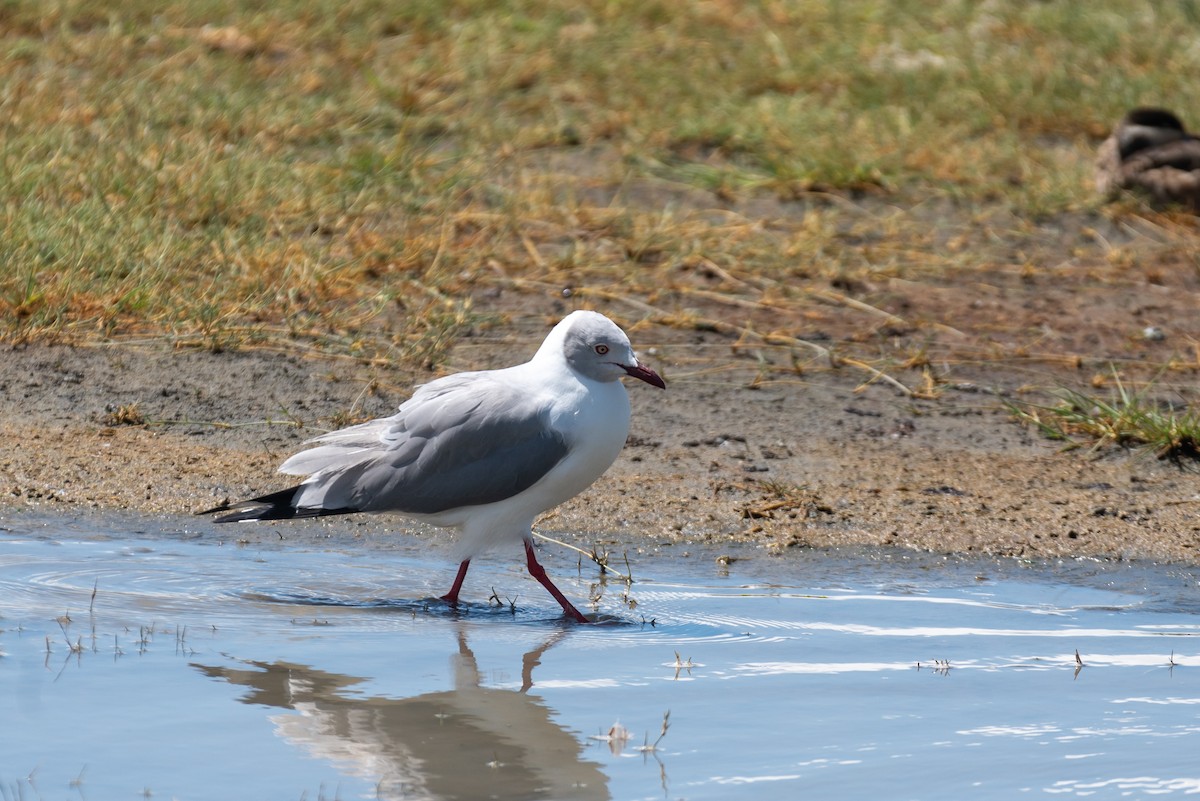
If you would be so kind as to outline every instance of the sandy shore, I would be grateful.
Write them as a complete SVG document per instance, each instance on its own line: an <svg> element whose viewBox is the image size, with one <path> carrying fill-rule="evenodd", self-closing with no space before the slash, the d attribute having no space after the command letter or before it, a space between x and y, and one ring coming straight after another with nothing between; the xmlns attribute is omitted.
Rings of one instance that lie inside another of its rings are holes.
<svg viewBox="0 0 1200 801"><path fill-rule="evenodd" d="M1013 423L996 395L1027 381L1028 373L988 368L986 384L964 380L933 400L908 399L882 383L859 390L862 376L840 371L753 387L747 376L725 371L717 381L701 370L682 371L670 364L669 350L658 363L671 381L666 393L632 382L634 418L629 444L613 469L589 491L542 518L538 530L588 546L598 538L638 543L754 543L770 554L797 547L889 546L952 554L988 554L1030 558L1085 557L1200 561L1200 477L1149 456L1120 451L1060 453L1056 445ZM309 359L263 352L217 353L134 346L72 347L39 345L4 349L0 377L4 450L0 463L0 508L14 514L26 508L69 514L87 509L131 511L149 516L175 516L284 486L275 469L301 442L346 416L388 415L425 376L343 360ZM378 518L369 528L410 527L399 518ZM303 537L316 526L293 523L288 536ZM508 332L518 349L527 335Z"/></svg>

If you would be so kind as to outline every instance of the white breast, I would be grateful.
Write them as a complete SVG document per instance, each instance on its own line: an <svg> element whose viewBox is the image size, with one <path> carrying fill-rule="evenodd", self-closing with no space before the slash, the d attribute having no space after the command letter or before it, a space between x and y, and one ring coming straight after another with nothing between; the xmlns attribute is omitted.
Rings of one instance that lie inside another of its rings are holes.
<svg viewBox="0 0 1200 801"><path fill-rule="evenodd" d="M568 442L569 452L546 476L518 495L491 504L454 510L421 518L435 525L457 527L462 531L457 557L466 558L500 544L518 542L529 536L532 523L538 515L568 500L591 486L615 461L627 439L631 413L627 391L620 381L602 383L580 378L566 370L555 386L547 388L547 397L551 399L550 423Z"/></svg>

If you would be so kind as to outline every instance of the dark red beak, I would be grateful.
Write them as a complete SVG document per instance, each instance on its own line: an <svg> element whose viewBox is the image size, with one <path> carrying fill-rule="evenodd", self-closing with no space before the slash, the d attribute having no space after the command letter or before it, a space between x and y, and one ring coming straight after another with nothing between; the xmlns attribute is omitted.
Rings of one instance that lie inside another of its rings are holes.
<svg viewBox="0 0 1200 801"><path fill-rule="evenodd" d="M625 364L620 365L626 372L629 375L659 388L666 389L665 381L653 370L643 364L639 360L633 368Z"/></svg>

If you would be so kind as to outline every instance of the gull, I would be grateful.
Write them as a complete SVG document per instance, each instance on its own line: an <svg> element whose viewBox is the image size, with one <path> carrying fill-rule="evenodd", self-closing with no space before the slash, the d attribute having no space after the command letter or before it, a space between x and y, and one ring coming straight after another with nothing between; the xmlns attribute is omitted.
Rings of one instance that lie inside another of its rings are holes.
<svg viewBox="0 0 1200 801"><path fill-rule="evenodd" d="M537 516L584 491L612 465L626 441L631 416L629 398L620 378L628 375L665 390L663 378L638 360L625 333L609 319L594 311L574 311L553 328L530 361L503 369L455 373L420 386L394 415L327 433L305 443L313 446L288 458L278 470L283 474L308 477L296 486L241 502L221 505L198 514L222 513L215 523L287 519L366 512L392 512L439 527L459 530L459 568L452 587L441 599L455 606L472 557L498 544L523 542L528 571L576 622L588 622L553 583L535 557L531 527Z"/></svg>
<svg viewBox="0 0 1200 801"><path fill-rule="evenodd" d="M1101 144L1097 152L1095 179L1098 192L1106 198L1113 198L1122 190L1134 190L1146 195L1154 206L1181 205L1200 211L1200 139L1186 131L1178 116L1162 108L1135 108L1127 113L1117 124L1111 136Z"/></svg>

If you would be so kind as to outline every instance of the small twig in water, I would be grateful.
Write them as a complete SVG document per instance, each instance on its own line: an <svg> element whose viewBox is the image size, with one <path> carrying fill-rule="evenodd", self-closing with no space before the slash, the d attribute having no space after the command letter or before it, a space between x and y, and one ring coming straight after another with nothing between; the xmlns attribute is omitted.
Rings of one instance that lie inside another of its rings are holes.
<svg viewBox="0 0 1200 801"><path fill-rule="evenodd" d="M83 649L82 644L82 637L80 636L75 644L71 642L65 626L60 619L58 622L62 631L67 645L71 653L82 653Z"/></svg>
<svg viewBox="0 0 1200 801"><path fill-rule="evenodd" d="M638 601L626 591L622 593L621 600L631 612L637 609Z"/></svg>
<svg viewBox="0 0 1200 801"><path fill-rule="evenodd" d="M491 595L488 599L489 604L493 603L498 607L508 606L511 613L515 614L515 610L516 598L509 598L501 599L493 586L491 589Z"/></svg>
<svg viewBox="0 0 1200 801"><path fill-rule="evenodd" d="M629 732L618 720L610 728L607 733L594 735L590 739L608 743L611 754L618 755L623 751L629 740Z"/></svg>
<svg viewBox="0 0 1200 801"><path fill-rule="evenodd" d="M658 746L667 733L669 728L669 720L670 712L668 709L664 714L660 734L653 744L649 743L647 733L643 746L636 749L644 753L653 753L657 751Z"/></svg>
<svg viewBox="0 0 1200 801"><path fill-rule="evenodd" d="M632 577L621 573L607 564L608 558L607 553L602 557L598 555L594 547L591 552L565 542L553 538L546 535L534 532L534 536L546 541L565 547L578 553L599 565L602 573L607 572L613 573L627 583L632 583Z"/></svg>

